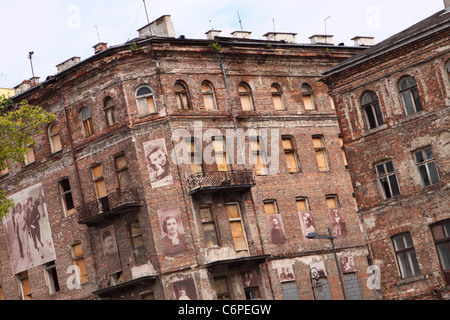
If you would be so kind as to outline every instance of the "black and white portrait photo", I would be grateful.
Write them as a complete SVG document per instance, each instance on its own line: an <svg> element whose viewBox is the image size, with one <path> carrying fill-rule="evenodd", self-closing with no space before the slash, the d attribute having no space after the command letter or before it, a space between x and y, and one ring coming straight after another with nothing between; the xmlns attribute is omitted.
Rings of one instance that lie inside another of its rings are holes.
<svg viewBox="0 0 450 320"><path fill-rule="evenodd" d="M184 230L181 219L180 211L178 207L171 207L173 208L163 209L158 211L158 215L161 227L164 249L167 256L170 256L187 252L187 246L184 233Z"/></svg>
<svg viewBox="0 0 450 320"><path fill-rule="evenodd" d="M115 234L114 229L114 225L107 227L100 230L100 237L102 241L102 245L104 253L107 269L109 274L113 274L118 272L122 270L121 265L119 254L117 246Z"/></svg>
<svg viewBox="0 0 450 320"><path fill-rule="evenodd" d="M322 278L327 277L327 275L324 262L322 261L318 262L316 262L310 263L310 269L312 277L317 278Z"/></svg>
<svg viewBox="0 0 450 320"><path fill-rule="evenodd" d="M178 281L172 283L172 285L176 300L198 300L197 294L194 281L191 277L187 279Z"/></svg>
<svg viewBox="0 0 450 320"><path fill-rule="evenodd" d="M48 216L42 185L38 184L15 194L8 198L14 201L14 205L10 210L9 214L3 219L3 223L7 239L8 249L13 273L16 274L42 264L55 260L56 256Z"/></svg>
<svg viewBox="0 0 450 320"><path fill-rule="evenodd" d="M246 271L241 273L241 276L244 288L255 287L259 286L258 285L258 282L257 277L256 270L252 270L250 271Z"/></svg>
<svg viewBox="0 0 450 320"><path fill-rule="evenodd" d="M278 273L280 281L281 282L291 281L295 280L295 277L292 268L292 266L288 265L290 266L286 266L278 267Z"/></svg>
<svg viewBox="0 0 450 320"><path fill-rule="evenodd" d="M307 211L303 211L298 213L301 226L303 234L305 238L309 233L313 233L317 232L313 217L311 212Z"/></svg>
<svg viewBox="0 0 450 320"><path fill-rule="evenodd" d="M353 257L344 257L339 259L340 265L343 273L352 273L356 272L356 266Z"/></svg>
<svg viewBox="0 0 450 320"><path fill-rule="evenodd" d="M343 236L347 235L347 232L346 225L342 212L343 211L339 208L335 209L330 209L329 212L330 220L331 222L333 235L338 236Z"/></svg>
<svg viewBox="0 0 450 320"><path fill-rule="evenodd" d="M272 243L276 244L278 243L282 243L286 241L286 238L283 224L281 215L277 214L272 214L274 215L269 215L265 218L267 218L267 223L270 230L271 238Z"/></svg>
<svg viewBox="0 0 450 320"><path fill-rule="evenodd" d="M147 162L147 166L150 178L150 181L152 188L156 188L171 185L173 184L173 177L170 168L170 163L164 138L143 143L144 151Z"/></svg>

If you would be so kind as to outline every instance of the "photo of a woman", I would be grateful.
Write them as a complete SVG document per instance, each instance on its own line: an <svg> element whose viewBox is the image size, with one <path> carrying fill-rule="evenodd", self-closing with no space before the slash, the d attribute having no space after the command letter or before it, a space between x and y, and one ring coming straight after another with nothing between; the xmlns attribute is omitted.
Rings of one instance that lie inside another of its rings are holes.
<svg viewBox="0 0 450 320"><path fill-rule="evenodd" d="M170 256L187 252L187 246L184 234L184 229L181 220L180 212L178 207L171 208L165 209L158 211L158 215L160 220L161 227L163 235L163 242L164 248L166 255Z"/></svg>

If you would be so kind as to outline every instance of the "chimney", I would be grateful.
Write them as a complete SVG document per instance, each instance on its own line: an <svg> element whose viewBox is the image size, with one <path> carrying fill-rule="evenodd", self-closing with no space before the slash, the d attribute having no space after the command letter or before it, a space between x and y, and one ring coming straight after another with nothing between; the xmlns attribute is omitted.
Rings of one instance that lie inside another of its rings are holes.
<svg viewBox="0 0 450 320"><path fill-rule="evenodd" d="M334 42L333 35L314 35L310 37L309 38L312 44L321 44L330 45L334 45Z"/></svg>
<svg viewBox="0 0 450 320"><path fill-rule="evenodd" d="M374 37L357 36L353 38L350 40L354 41L354 46L358 47L365 46L373 46L374 44Z"/></svg>
<svg viewBox="0 0 450 320"><path fill-rule="evenodd" d="M445 9L447 12L450 11L450 0L444 0L444 5Z"/></svg>
<svg viewBox="0 0 450 320"><path fill-rule="evenodd" d="M283 41L289 43L296 43L295 35L296 36L297 35L296 33L276 32L269 32L263 35L267 40L272 41Z"/></svg>
<svg viewBox="0 0 450 320"><path fill-rule="evenodd" d="M107 43L105 43L101 42L93 46L94 50L95 50L95 54L97 54L103 51L107 50L107 47L108 49Z"/></svg>
<svg viewBox="0 0 450 320"><path fill-rule="evenodd" d="M213 40L216 38L214 37L219 37L222 31L220 30L208 30L210 31L206 32L207 38L209 40Z"/></svg>
<svg viewBox="0 0 450 320"><path fill-rule="evenodd" d="M246 39L250 39L251 37L251 32L247 31L235 31L230 34L235 38Z"/></svg>
<svg viewBox="0 0 450 320"><path fill-rule="evenodd" d="M139 34L139 38L147 38L156 36L157 37L175 37L175 31L171 19L171 15L164 15L147 25L143 27L138 30Z"/></svg>
<svg viewBox="0 0 450 320"><path fill-rule="evenodd" d="M29 80L25 80L20 84L15 87L14 87L16 95L26 91L27 90L31 88L31 81Z"/></svg>
<svg viewBox="0 0 450 320"><path fill-rule="evenodd" d="M39 79L41 78L39 77L34 77L30 78L30 83L31 87L33 87L39 84L40 83Z"/></svg>
<svg viewBox="0 0 450 320"><path fill-rule="evenodd" d="M74 57L72 58L71 58L62 63L57 65L57 71L58 73L64 71L68 69L74 65L80 62L80 57Z"/></svg>

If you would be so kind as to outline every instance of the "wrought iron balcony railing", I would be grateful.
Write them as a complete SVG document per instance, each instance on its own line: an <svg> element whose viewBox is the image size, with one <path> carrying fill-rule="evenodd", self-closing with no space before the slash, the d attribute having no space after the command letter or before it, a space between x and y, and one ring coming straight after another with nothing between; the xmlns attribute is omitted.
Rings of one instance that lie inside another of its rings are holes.
<svg viewBox="0 0 450 320"><path fill-rule="evenodd" d="M141 201L138 194L137 190L124 190L109 194L105 197L91 202L86 204L82 207L78 209L79 219L79 223L87 223L99 220L103 215L108 216L112 214L119 214L123 211L128 211L128 209L141 206Z"/></svg>
<svg viewBox="0 0 450 320"><path fill-rule="evenodd" d="M255 185L255 183L251 170L240 170L238 171L223 171L219 172L197 173L188 177L187 180L190 191L190 195L201 191L210 193L225 189L247 190Z"/></svg>

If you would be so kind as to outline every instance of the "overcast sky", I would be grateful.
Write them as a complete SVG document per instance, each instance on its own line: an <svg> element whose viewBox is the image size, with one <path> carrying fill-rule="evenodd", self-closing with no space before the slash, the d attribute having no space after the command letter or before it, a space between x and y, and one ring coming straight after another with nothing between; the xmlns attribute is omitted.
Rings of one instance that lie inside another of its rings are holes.
<svg viewBox="0 0 450 320"><path fill-rule="evenodd" d="M252 39L264 39L263 34L273 31L297 33L296 39L298 43L309 43L309 37L315 34L324 34L326 25L327 34L334 35L335 45L342 42L347 45L353 45L353 36L373 36L377 43L399 32L444 8L443 0L269 0L168 0L162 1L146 0L147 10L150 22L164 15L170 15L175 29L176 36L184 35L187 39L206 39L205 32L211 29L222 30L222 36L229 36L232 31L241 30L240 17L243 30L252 32ZM138 36L137 30L148 23L142 0L119 1L115 0L48 0L34 1L30 0L12 1L0 0L2 3L0 11L1 44L0 51L0 87L11 88L32 77L30 62L28 56L30 51L34 51L33 58L34 73L44 81L46 77L56 73L56 65L74 56L79 56L83 60L95 54L92 46L101 41L113 45L121 44Z"/></svg>

